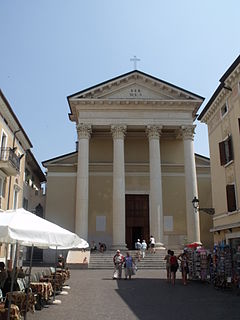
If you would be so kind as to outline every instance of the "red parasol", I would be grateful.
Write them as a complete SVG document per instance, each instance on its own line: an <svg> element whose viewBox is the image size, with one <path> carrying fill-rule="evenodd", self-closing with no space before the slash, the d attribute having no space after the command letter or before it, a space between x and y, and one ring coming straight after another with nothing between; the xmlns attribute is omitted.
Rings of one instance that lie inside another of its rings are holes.
<svg viewBox="0 0 240 320"><path fill-rule="evenodd" d="M194 243L187 244L186 247L191 248L196 248L202 245L200 242L192 242Z"/></svg>

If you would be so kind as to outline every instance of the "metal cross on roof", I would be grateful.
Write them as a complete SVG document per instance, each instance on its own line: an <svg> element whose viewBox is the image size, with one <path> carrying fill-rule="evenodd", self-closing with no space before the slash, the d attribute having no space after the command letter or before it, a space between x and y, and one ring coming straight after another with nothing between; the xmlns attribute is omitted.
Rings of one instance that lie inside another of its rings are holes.
<svg viewBox="0 0 240 320"><path fill-rule="evenodd" d="M137 61L140 61L140 59L135 56L129 60L134 62L134 70L138 69L137 68Z"/></svg>

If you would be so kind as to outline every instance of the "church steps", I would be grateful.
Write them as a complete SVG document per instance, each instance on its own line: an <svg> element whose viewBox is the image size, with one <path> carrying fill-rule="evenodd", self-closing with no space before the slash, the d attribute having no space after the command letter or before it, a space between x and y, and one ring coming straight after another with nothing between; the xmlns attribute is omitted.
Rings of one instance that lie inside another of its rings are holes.
<svg viewBox="0 0 240 320"><path fill-rule="evenodd" d="M164 258L166 254L166 250L159 250L154 254L150 254L152 253L147 252L145 258L143 259L141 258L140 262L137 261L138 270L139 269L159 269L164 270L166 265ZM106 251L108 252L100 253L92 253L90 256L90 262L88 266L89 269L113 269L113 257L115 253L116 252L110 251ZM136 251L131 251L130 253L134 258L136 254ZM122 252L123 255L126 255L126 252ZM174 254L178 254L181 252L179 251Z"/></svg>

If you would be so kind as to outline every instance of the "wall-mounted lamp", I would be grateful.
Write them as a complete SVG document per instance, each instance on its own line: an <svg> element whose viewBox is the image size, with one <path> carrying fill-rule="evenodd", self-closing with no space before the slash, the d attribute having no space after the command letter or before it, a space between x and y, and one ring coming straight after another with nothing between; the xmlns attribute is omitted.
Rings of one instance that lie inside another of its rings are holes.
<svg viewBox="0 0 240 320"><path fill-rule="evenodd" d="M197 197L195 196L192 201L193 207L195 212L199 211L197 210L202 211L210 215L214 215L215 211L215 209L213 208L200 208L199 205L199 201Z"/></svg>

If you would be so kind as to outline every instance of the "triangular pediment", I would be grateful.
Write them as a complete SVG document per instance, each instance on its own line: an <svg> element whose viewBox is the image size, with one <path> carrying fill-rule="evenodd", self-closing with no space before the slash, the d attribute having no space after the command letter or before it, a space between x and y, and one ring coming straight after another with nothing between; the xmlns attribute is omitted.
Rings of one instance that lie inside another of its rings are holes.
<svg viewBox="0 0 240 320"><path fill-rule="evenodd" d="M207 156L203 156L199 154L196 154L195 152L195 161L197 166L210 166L210 158L206 157Z"/></svg>
<svg viewBox="0 0 240 320"><path fill-rule="evenodd" d="M73 152L71 153L62 155L48 160L42 162L43 166L46 167L50 166L65 165L75 165L77 162L77 152Z"/></svg>
<svg viewBox="0 0 240 320"><path fill-rule="evenodd" d="M162 90L155 90L153 89L149 86L145 85L139 81L135 81L135 82L129 84L123 87L117 88L113 91L107 92L105 94L99 95L95 98L108 99L136 99L163 100L171 100L175 98L170 94Z"/></svg>
<svg viewBox="0 0 240 320"><path fill-rule="evenodd" d="M116 78L107 81L100 84L79 92L68 97L68 99L73 100L80 100L84 99L89 100L93 99L114 100L166 100L164 101L173 100L188 100L190 101L203 100L203 98L181 88L136 70Z"/></svg>

